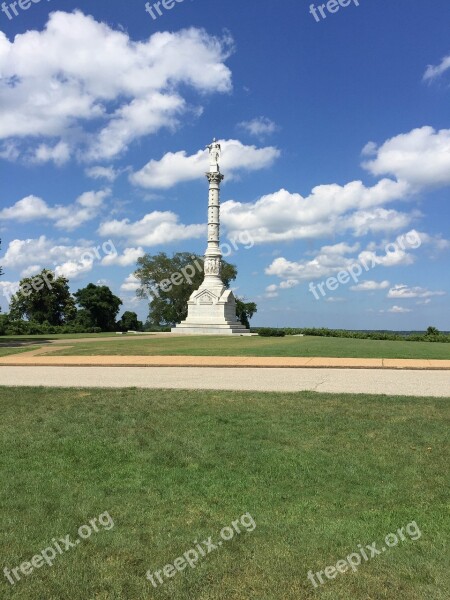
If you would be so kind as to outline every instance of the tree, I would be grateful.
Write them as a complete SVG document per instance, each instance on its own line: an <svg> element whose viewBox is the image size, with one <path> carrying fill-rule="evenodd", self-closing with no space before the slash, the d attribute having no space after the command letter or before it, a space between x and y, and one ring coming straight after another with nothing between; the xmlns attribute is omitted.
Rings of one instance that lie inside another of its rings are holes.
<svg viewBox="0 0 450 600"><path fill-rule="evenodd" d="M435 327L431 326L430 325L427 329L426 335L431 336L435 336L440 335L440 334L439 330Z"/></svg>
<svg viewBox="0 0 450 600"><path fill-rule="evenodd" d="M136 312L126 311L124 313L117 323L117 328L121 331L125 332L130 330L135 331L143 331L143 322L139 321Z"/></svg>
<svg viewBox="0 0 450 600"><path fill-rule="evenodd" d="M62 276L56 277L52 271L45 269L33 277L24 278L20 281L18 292L12 297L10 305L10 316L11 320L27 319L41 324L47 322L51 325L62 325L72 320L76 314L75 302L69 290L68 279Z"/></svg>
<svg viewBox="0 0 450 600"><path fill-rule="evenodd" d="M242 325L244 325L248 330L250 327L250 320L257 311L257 305L253 302L245 303L243 299L236 298L236 313L238 318Z"/></svg>
<svg viewBox="0 0 450 600"><path fill-rule="evenodd" d="M152 255L147 254L138 259L135 275L141 284L137 292L138 298L151 298L149 317L147 323L150 327L158 327L168 325L172 326L187 318L187 302L193 291L199 288L203 280L203 257L189 253L177 253L170 257L163 253ZM221 276L225 286L229 287L230 282L236 279L237 271L235 266L223 261L222 272Z"/></svg>
<svg viewBox="0 0 450 600"><path fill-rule="evenodd" d="M74 294L78 305L87 312L82 313L85 325L89 324L90 327L98 327L105 331L114 331L116 318L120 307L122 303L121 299L114 295L108 286L100 286L90 283L86 287L79 290Z"/></svg>

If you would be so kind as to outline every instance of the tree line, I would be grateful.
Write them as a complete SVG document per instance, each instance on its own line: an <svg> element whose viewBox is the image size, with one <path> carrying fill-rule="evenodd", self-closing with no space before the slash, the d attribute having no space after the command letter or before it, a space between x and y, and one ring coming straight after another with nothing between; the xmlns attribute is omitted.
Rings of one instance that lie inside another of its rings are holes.
<svg viewBox="0 0 450 600"><path fill-rule="evenodd" d="M20 281L18 290L11 298L8 314L0 314L0 335L40 334L51 333L95 333L112 331L145 330L162 330L172 327L187 317L187 302L192 292L199 287L203 279L203 258L191 253L177 253L169 258L164 252L153 256L148 254L138 259L137 269L135 275L140 283L137 295L140 299L149 299L149 313L145 326L138 318L136 312L126 311L117 319L123 301L112 292L108 286L91 283L73 293L70 292L69 279L61 275L57 277L51 269L45 269L32 277L25 277ZM249 321L257 309L256 304L237 299L236 316L246 327L250 327ZM193 273L190 269L190 278L180 281L180 285L165 285L175 273L184 272L194 260L201 267ZM236 267L224 261L222 277L227 288L237 275ZM0 275L4 274L0 266Z"/></svg>

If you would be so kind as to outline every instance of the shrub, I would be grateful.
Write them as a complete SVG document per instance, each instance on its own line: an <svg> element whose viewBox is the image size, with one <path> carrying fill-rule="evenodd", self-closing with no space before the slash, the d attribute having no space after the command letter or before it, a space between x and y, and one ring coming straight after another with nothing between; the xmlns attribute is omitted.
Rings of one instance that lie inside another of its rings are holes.
<svg viewBox="0 0 450 600"><path fill-rule="evenodd" d="M283 337L286 335L285 331L281 329L269 328L259 328L257 331L260 336L265 337Z"/></svg>

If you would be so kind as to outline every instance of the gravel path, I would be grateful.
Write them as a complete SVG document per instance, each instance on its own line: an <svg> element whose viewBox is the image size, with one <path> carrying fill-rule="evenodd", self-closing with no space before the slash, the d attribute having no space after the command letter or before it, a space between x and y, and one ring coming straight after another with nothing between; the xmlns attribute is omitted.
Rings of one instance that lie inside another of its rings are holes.
<svg viewBox="0 0 450 600"><path fill-rule="evenodd" d="M297 369L275 368L262 368L166 367L65 367L1 366L0 371L0 385L13 386L84 387L118 388L131 387L147 388L235 390L291 392L305 390L324 392L423 396L450 397L450 371L349 369L305 368Z"/></svg>

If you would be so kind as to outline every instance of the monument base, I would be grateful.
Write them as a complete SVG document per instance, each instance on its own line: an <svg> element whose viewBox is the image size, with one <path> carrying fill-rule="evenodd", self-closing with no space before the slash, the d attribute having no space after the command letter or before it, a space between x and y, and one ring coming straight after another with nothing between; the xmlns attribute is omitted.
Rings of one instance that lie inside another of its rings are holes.
<svg viewBox="0 0 450 600"><path fill-rule="evenodd" d="M206 285L202 285L199 289L193 292L188 302L188 314L187 319L170 330L172 333L184 335L250 335L250 331L236 319L236 303L235 298L231 290L227 290L224 286L207 287Z"/></svg>

